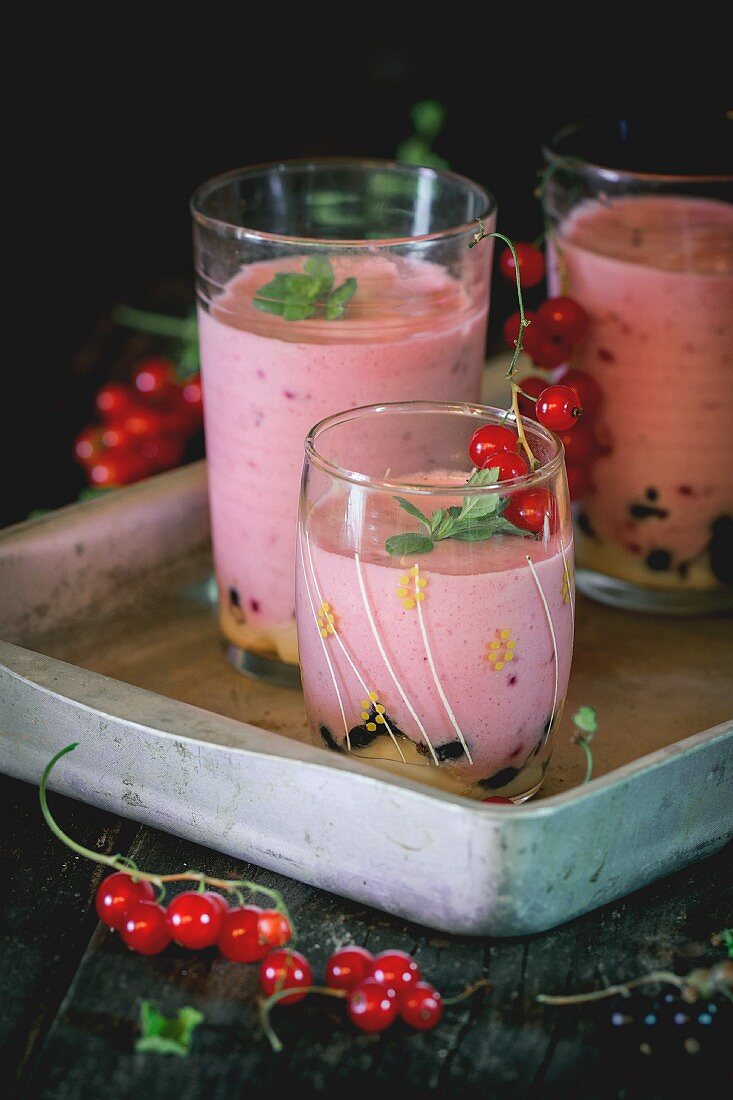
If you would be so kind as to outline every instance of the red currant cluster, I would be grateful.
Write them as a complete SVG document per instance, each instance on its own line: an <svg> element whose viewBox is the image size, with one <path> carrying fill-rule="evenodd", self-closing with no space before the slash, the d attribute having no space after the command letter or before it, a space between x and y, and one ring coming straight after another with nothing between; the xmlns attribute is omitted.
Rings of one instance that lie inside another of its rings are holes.
<svg viewBox="0 0 733 1100"><path fill-rule="evenodd" d="M564 371L559 380L560 385L549 387L541 377L533 375L522 380L518 406L521 414L533 418L559 434L565 448L566 466L571 499L582 500L592 488L588 465L601 448L591 423L602 403L601 389L593 377L585 372L571 368ZM575 348L587 335L590 321L587 314L581 305L568 296L544 300L535 311L525 311L525 317L530 323L522 331L522 347L537 368L550 371L567 364ZM531 244L519 242L515 247L518 256L520 277L524 287L535 287L542 281L545 273L545 262L542 253ZM521 321L520 312L515 312L505 322L503 332L505 342L511 348L516 347ZM513 282L517 275L511 249L506 249L500 254L499 265L502 275ZM562 395L555 391L572 391L585 414L582 424L567 419L572 412L569 393Z"/></svg>
<svg viewBox="0 0 733 1100"><path fill-rule="evenodd" d="M187 440L202 426L202 393L199 375L195 375L182 382L177 381L173 364L167 359L157 357L144 359L136 369L130 385L117 382L106 383L96 394L95 405L102 423L86 427L77 437L72 448L75 458L86 471L91 487L108 488L130 483L178 465L181 460Z"/></svg>
<svg viewBox="0 0 733 1100"><path fill-rule="evenodd" d="M474 466L479 469L499 469L499 482L529 474L529 464L519 452L520 440L517 431L507 426L490 424L479 427L474 433L469 444L469 457ZM517 527L533 533L540 533L544 530L546 518L551 532L556 528L557 510L554 496L548 489L540 487L513 492L502 515ZM549 387L551 391L564 387Z"/></svg>

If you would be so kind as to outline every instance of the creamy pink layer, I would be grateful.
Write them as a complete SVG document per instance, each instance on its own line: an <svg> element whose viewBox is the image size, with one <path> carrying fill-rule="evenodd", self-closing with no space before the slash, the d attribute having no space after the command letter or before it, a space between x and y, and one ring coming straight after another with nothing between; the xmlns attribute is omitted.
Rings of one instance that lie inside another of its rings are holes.
<svg viewBox="0 0 733 1100"><path fill-rule="evenodd" d="M593 375L602 386L604 400L600 429L610 449L593 464L595 489L584 507L599 539L636 556L642 568L649 554L658 567L668 559L671 570L706 554L714 519L733 514L733 243L733 207L712 200L666 197L636 197L615 200L607 206L580 207L560 228L560 276L565 273L565 292L581 302L592 318L590 334L578 350L573 365ZM654 513L639 514L651 504Z"/></svg>
<svg viewBox="0 0 733 1100"><path fill-rule="evenodd" d="M241 628L224 613L224 627L231 640L247 645L250 630L261 631L265 640L271 628L286 628L293 622L295 531L304 437L312 425L328 414L367 403L417 399L475 401L479 399L488 305L484 286L468 292L441 267L423 262L355 255L334 260L337 282L349 275L357 277L358 289L343 320L290 322L257 311L252 305L253 294L279 270L302 270L302 259L252 265L230 282L209 312L201 308L199 315L212 526L217 577L224 605L234 588L246 623ZM295 660L292 652L280 655Z"/></svg>

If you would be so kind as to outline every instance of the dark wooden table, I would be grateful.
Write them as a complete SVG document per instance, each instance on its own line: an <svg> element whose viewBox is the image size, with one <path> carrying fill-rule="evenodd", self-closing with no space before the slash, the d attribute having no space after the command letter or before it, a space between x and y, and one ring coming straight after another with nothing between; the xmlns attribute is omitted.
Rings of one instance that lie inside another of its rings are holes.
<svg viewBox="0 0 733 1100"><path fill-rule="evenodd" d="M353 941L376 951L395 946L408 950L445 995L457 993L471 980L487 975L495 986L448 1010L438 1030L419 1035L398 1024L380 1037L357 1034L345 1018L341 1004L316 997L273 1014L285 1050L275 1055L263 1035L258 1021L256 967L225 962L214 950L191 954L173 946L153 959L134 955L96 920L92 897L105 869L71 853L50 834L40 816L36 788L0 776L0 830L3 864L3 914L0 929L0 1043L12 1096L74 1099L135 1097L224 1099L280 1092L286 1095L349 1092L375 1094L382 1086L394 1086L399 1096L437 1094L504 1098L545 1097L647 1100L699 1093L711 1098L725 1095L724 1064L703 1053L672 1061L621 1047L608 1022L608 1008L556 1008L537 1005L536 993L588 990L663 966L684 969L716 957L709 935L729 923L733 909L731 850L542 936L505 940L450 938L410 924L86 806L52 794L52 807L64 830L94 850L132 854L141 867L162 873L193 867L223 877L249 877L281 890L297 924L300 943L318 975L332 949ZM167 1015L188 1003L206 1014L187 1059L134 1053L139 1001L152 998Z"/></svg>

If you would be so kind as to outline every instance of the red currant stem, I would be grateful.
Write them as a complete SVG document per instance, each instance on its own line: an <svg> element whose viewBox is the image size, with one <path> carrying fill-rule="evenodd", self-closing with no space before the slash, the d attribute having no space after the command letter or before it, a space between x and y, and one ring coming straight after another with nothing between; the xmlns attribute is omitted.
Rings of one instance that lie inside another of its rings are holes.
<svg viewBox="0 0 733 1100"><path fill-rule="evenodd" d="M577 741L578 745L582 748L586 756L586 771L582 783L587 784L591 779L593 768L593 760L592 751L589 743L585 738L579 737Z"/></svg>
<svg viewBox="0 0 733 1100"><path fill-rule="evenodd" d="M536 402L537 398L523 390L520 385L516 385L517 392L522 396L529 400L534 404Z"/></svg>
<svg viewBox="0 0 733 1100"><path fill-rule="evenodd" d="M39 786L39 799L43 816L52 833L71 850L95 862L130 874L133 880L149 881L160 890L165 882L186 881L196 882L201 892L207 885L232 892L240 899L240 888L262 894L272 899L276 908L286 917L292 932L291 943L295 941L295 927L284 900L278 891L248 880L231 880L214 878L197 871L191 871L165 875L160 875L142 871L126 856L119 854L108 856L91 850L76 842L65 833L55 821L48 806L46 793L48 779L53 768L60 759L78 747L78 743L72 743L56 753L44 769Z"/></svg>
<svg viewBox="0 0 733 1100"><path fill-rule="evenodd" d="M446 1006L453 1006L467 999L480 989L493 989L493 983L487 978L483 978L468 986L459 994L450 998L443 998L443 1004Z"/></svg>
<svg viewBox="0 0 733 1100"><path fill-rule="evenodd" d="M283 1045L272 1027L270 1020L270 1011L281 1000L296 993L315 993L340 999L346 999L350 993L346 990L334 989L327 987L313 986L305 987L290 987L279 990L260 1002L259 1014L262 1028L269 1041L274 1052L279 1053L283 1050Z"/></svg>
<svg viewBox="0 0 733 1100"><path fill-rule="evenodd" d="M518 404L517 392L518 388L513 380L516 373L517 365L523 346L523 330L530 322L526 319L522 293L519 260L513 241L503 234L495 231L487 233L484 228L483 221L479 218L479 232L475 233L468 247L473 247L484 239L493 238L503 241L511 251L515 266L515 279L520 322L513 355L505 377L511 382L512 398L512 410L514 414L519 439L527 455L532 471L536 468L537 462L529 446L524 430L521 415Z"/></svg>
<svg viewBox="0 0 733 1100"><path fill-rule="evenodd" d="M121 306L114 312L114 319L121 325L151 334L169 338L180 339L184 341L192 339L196 334L197 329L195 319L191 317L184 318L152 312L139 310L128 306Z"/></svg>
<svg viewBox="0 0 733 1100"><path fill-rule="evenodd" d="M665 983L675 985L678 989L683 989L689 984L683 977L668 971L658 971L643 976L623 984L610 986L603 989L581 994L558 996L540 994L535 998L540 1003L552 1005L572 1005L601 1000L619 994L625 994L635 987L647 984L658 984Z"/></svg>

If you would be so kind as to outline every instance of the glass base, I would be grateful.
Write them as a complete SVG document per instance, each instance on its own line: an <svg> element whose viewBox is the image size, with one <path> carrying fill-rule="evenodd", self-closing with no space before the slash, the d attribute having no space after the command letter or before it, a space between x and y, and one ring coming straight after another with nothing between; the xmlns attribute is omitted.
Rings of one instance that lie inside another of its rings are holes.
<svg viewBox="0 0 733 1100"><path fill-rule="evenodd" d="M627 610L666 615L702 615L733 610L733 589L669 589L645 587L632 582L584 568L578 567L576 571L576 586L585 595L605 604Z"/></svg>
<svg viewBox="0 0 733 1100"><path fill-rule="evenodd" d="M299 666L249 651L232 644L228 644L226 650L227 660L237 671L254 679L276 685L291 688L300 688L301 683Z"/></svg>

